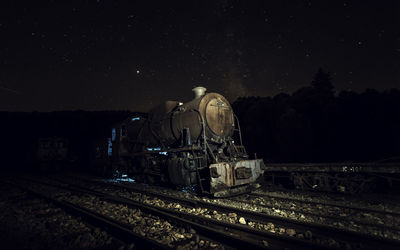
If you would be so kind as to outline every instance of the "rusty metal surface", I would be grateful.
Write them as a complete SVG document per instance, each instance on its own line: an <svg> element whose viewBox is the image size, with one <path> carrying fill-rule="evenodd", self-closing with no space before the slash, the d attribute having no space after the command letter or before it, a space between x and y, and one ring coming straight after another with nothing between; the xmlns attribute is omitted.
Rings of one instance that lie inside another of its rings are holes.
<svg viewBox="0 0 400 250"><path fill-rule="evenodd" d="M228 103L217 97L212 99L207 103L206 108L205 115L207 123L212 132L217 135L222 136L227 136L231 134L233 121L232 109Z"/></svg>
<svg viewBox="0 0 400 250"><path fill-rule="evenodd" d="M224 189L251 183L256 181L263 173L262 167L263 163L262 159L258 159L254 160L245 160L233 162L232 163L224 162L209 165L211 179L210 180L211 188L212 192L215 192Z"/></svg>
<svg viewBox="0 0 400 250"><path fill-rule="evenodd" d="M186 128L190 129L191 140L194 143L198 142L203 130L202 120L205 122L205 136L214 141L222 142L225 138L229 137L233 134L234 126L234 118L233 111L228 101L222 95L215 93L207 93L207 94L183 104L175 101L168 101L151 110L147 119L142 117L138 120L132 121L131 117L113 127L120 131L124 127L130 142L139 143L145 146L154 147L162 145L166 146L174 144L181 139L182 131ZM140 148L132 151L140 151ZM117 130L117 138L119 134Z"/></svg>
<svg viewBox="0 0 400 250"><path fill-rule="evenodd" d="M207 129L206 133L208 137L212 138L222 136L231 136L234 128L233 111L228 101L222 95L215 93L209 93L202 97L200 102L198 104L198 109L205 120L207 124Z"/></svg>
<svg viewBox="0 0 400 250"><path fill-rule="evenodd" d="M178 140L181 138L184 128L188 128L190 130L191 140L192 141L196 142L200 136L202 131L201 120L198 113L193 111L188 110L190 111L182 112L175 112L171 118L171 121L168 120L167 123L171 124L171 128L174 140Z"/></svg>

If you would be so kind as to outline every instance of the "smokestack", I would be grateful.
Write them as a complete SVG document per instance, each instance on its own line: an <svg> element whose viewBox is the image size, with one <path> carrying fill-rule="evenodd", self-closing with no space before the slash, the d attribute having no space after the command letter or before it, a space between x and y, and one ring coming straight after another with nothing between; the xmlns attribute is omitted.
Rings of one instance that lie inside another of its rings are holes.
<svg viewBox="0 0 400 250"><path fill-rule="evenodd" d="M193 91L195 95L195 99L196 99L204 95L205 95L205 93L207 89L203 87L199 86L200 87L196 87L191 90Z"/></svg>

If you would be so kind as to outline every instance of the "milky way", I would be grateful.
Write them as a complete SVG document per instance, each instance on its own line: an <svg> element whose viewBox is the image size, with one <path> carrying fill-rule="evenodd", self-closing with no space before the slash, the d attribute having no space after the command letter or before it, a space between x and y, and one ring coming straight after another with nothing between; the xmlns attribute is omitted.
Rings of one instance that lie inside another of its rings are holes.
<svg viewBox="0 0 400 250"><path fill-rule="evenodd" d="M233 102L238 96L272 96L282 92L290 93L310 83L315 72L321 67L330 72L337 91L348 89L362 91L366 88L386 89L400 86L400 63L399 4L395 1L336 1L328 3L324 1L279 1L273 2L225 1L163 1L147 3L123 3L115 1L86 1L81 3L35 2L3 3L0 12L0 110L23 111L44 111L77 109L92 110L103 110L126 109L144 111L165 100L189 101L192 97L191 88L202 84L210 91L220 92Z"/></svg>

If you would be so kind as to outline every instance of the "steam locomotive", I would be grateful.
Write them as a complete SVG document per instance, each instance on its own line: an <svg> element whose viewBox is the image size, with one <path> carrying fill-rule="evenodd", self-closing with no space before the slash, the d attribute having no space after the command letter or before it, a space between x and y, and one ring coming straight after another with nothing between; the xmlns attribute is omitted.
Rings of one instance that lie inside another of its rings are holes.
<svg viewBox="0 0 400 250"><path fill-rule="evenodd" d="M141 116L132 116L118 124L112 130L112 135L109 142L108 152L112 163L112 168L135 178L135 180L151 183L165 183L184 188L194 189L203 194L209 194L215 197L224 197L245 192L254 188L259 178L263 173L262 167L264 163L262 159L250 159L242 143L240 128L239 124L228 101L221 95L217 93L207 93L204 87L194 87L195 98L187 103L172 101L167 101L150 111L147 117ZM238 138L239 143L235 143L234 138Z"/></svg>

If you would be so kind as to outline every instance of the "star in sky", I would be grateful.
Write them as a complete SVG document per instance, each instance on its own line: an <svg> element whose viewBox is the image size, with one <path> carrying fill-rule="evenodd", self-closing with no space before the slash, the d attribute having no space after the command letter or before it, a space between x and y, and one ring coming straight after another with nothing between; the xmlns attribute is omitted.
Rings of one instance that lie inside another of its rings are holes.
<svg viewBox="0 0 400 250"><path fill-rule="evenodd" d="M361 91L366 88L384 89L396 87L400 78L398 70L399 39L396 35L398 4L368 1L323 3L319 1L310 1L285 4L278 2L249 3L244 1L222 1L187 3L160 2L156 6L144 2L132 4L103 1L73 4L67 7L61 3L35 3L28 1L0 9L0 60L2 67L0 75L1 86L22 92L17 99L10 91L0 89L0 106L5 110L31 110L50 111L56 109L128 109L146 111L150 106L167 99L187 101L192 97L191 89L200 83L205 85L210 91L224 93L231 102L241 95L273 96L282 91L292 93L301 87L308 86L317 69L321 67L336 74L332 80L337 90L347 89L350 81L352 90ZM113 102L99 102L95 95L89 94L97 87L96 95Z"/></svg>

